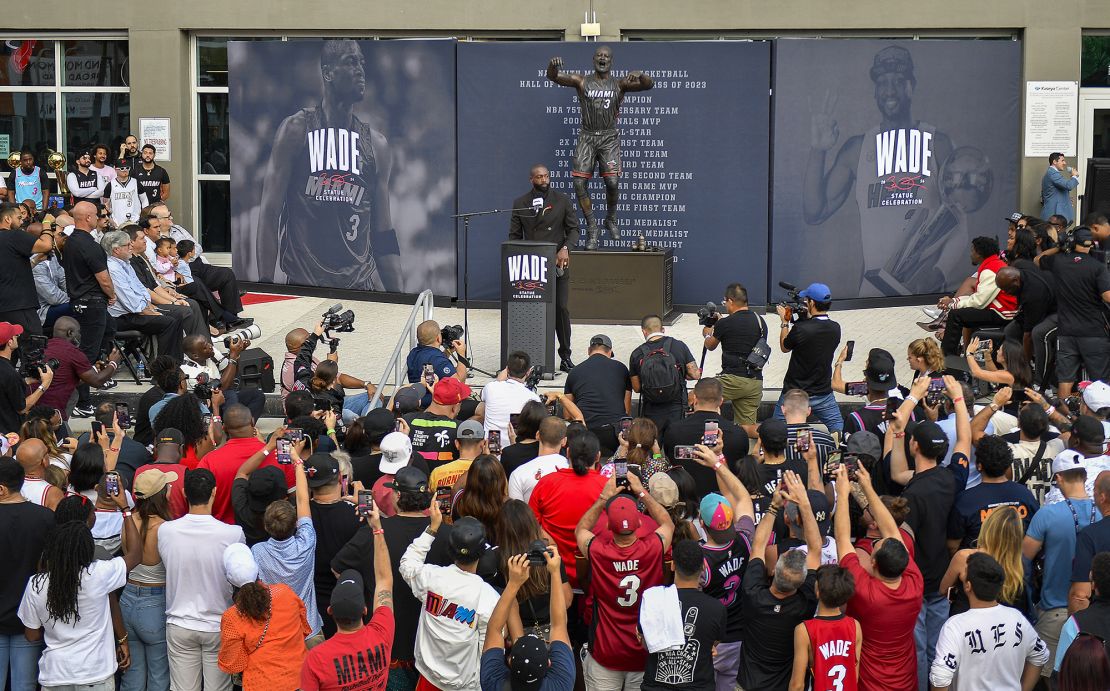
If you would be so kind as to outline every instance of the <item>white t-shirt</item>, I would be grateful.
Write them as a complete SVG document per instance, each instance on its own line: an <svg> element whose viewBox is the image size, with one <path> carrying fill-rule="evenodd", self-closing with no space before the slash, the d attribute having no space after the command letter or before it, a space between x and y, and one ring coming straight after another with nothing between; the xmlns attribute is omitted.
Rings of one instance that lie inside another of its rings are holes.
<svg viewBox="0 0 1110 691"><path fill-rule="evenodd" d="M527 388L523 383L517 380L507 379L490 381L482 390L481 399L484 403L484 430L487 438L491 430L499 430L503 439L508 439L509 415L520 412L527 401L542 401L541 396Z"/></svg>
<svg viewBox="0 0 1110 691"><path fill-rule="evenodd" d="M1110 457L1104 455L1095 457L1084 459L1081 464L1087 471L1085 486L1088 498L1094 498L1094 484L1097 477L1102 471L1110 471ZM1058 487L1054 487L1045 495L1044 504L1049 505L1063 501L1063 497Z"/></svg>
<svg viewBox="0 0 1110 691"><path fill-rule="evenodd" d="M39 660L39 683L44 686L79 685L100 682L113 676L117 668L114 633L111 619L108 594L126 585L127 569L122 557L105 561L93 561L82 574L78 594L78 611L81 619L67 623L51 618L47 608L48 576L43 576L37 587L35 576L29 581L18 609L18 617L30 629L44 628L45 649Z"/></svg>
<svg viewBox="0 0 1110 691"><path fill-rule="evenodd" d="M181 518L163 524L158 531L158 551L166 568L167 622L194 631L215 633L220 631L222 615L231 604L232 586L227 580L223 563L223 553L229 544L245 542L242 527L225 524L210 515L187 514Z"/></svg>
<svg viewBox="0 0 1110 691"><path fill-rule="evenodd" d="M1048 646L1039 638L1033 627L1018 610L1000 604L993 607L974 609L951 617L942 627L936 649L936 655L930 670L930 681L934 686L951 687L959 691L995 691L1001 689L1020 689L1022 673L1027 662L1037 666L1043 665L1049 658Z"/></svg>
<svg viewBox="0 0 1110 691"><path fill-rule="evenodd" d="M542 477L562 468L570 467L567 459L559 454L547 454L536 458L516 468L508 479L508 498L529 502L531 494L537 484Z"/></svg>

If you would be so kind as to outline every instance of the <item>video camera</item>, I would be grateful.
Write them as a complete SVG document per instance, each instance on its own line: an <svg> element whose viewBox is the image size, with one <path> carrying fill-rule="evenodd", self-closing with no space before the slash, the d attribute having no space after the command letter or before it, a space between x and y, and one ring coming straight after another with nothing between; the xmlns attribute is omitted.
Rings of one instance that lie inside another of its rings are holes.
<svg viewBox="0 0 1110 691"><path fill-rule="evenodd" d="M61 364L56 358L45 359L45 351L48 341L48 337L36 335L25 335L20 338L21 359L22 363L20 372L23 377L37 379L41 376L45 366L53 370L57 369Z"/></svg>
<svg viewBox="0 0 1110 691"><path fill-rule="evenodd" d="M354 332L354 325L355 315L352 310L343 311L343 307L342 303L336 303L322 315L322 327L326 335L330 338L330 332L334 331L342 333L350 332Z"/></svg>
<svg viewBox="0 0 1110 691"><path fill-rule="evenodd" d="M452 343L458 340L462 340L465 331L461 325L446 325L441 328L440 335L444 346L450 348Z"/></svg>
<svg viewBox="0 0 1110 691"><path fill-rule="evenodd" d="M778 282L779 287L787 291L788 295L787 299L776 304L785 308L787 312L787 317L792 321L799 321L808 318L808 312L806 301L800 294L795 285L782 281Z"/></svg>
<svg viewBox="0 0 1110 691"><path fill-rule="evenodd" d="M697 309L698 324L704 327L708 326L712 326L722 317L719 309L715 303L710 301L704 307Z"/></svg>
<svg viewBox="0 0 1110 691"><path fill-rule="evenodd" d="M202 401L211 401L214 391L219 390L219 382L213 384L207 372L199 372L196 376L196 383L193 388L193 393Z"/></svg>
<svg viewBox="0 0 1110 691"><path fill-rule="evenodd" d="M542 365L536 364L538 365L533 365L529 374L525 381L526 387L532 391L536 391L538 387L538 384L543 377L544 369Z"/></svg>

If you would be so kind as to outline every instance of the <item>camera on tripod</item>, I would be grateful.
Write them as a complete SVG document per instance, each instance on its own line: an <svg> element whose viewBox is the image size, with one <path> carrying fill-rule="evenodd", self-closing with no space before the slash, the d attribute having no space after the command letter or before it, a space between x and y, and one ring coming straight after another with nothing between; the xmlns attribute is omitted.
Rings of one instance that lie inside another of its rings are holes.
<svg viewBox="0 0 1110 691"><path fill-rule="evenodd" d="M261 328L257 325L251 325L251 326L229 332L225 336L223 340L225 348L230 348L233 343L237 343L242 340L255 340L261 336Z"/></svg>
<svg viewBox="0 0 1110 691"><path fill-rule="evenodd" d="M353 332L354 328L355 315L352 310L343 311L342 303L336 303L322 315L322 327L325 333L330 337L329 331L334 331L342 333Z"/></svg>
<svg viewBox="0 0 1110 691"><path fill-rule="evenodd" d="M795 285L780 280L777 285L788 292L788 298L776 304L782 307L787 311L787 318L793 321L799 321L808 317L808 312L806 301L800 294Z"/></svg>
<svg viewBox="0 0 1110 691"><path fill-rule="evenodd" d="M20 340L20 347L22 351L20 372L23 377L28 378L38 379L46 366L55 371L61 363L55 358L45 359L45 351L48 340L46 336L30 335L23 335Z"/></svg>
<svg viewBox="0 0 1110 691"><path fill-rule="evenodd" d="M713 326L721 317L720 310L714 302L707 302L705 306L698 309L697 314L698 320L698 324L704 327L709 326Z"/></svg>
<svg viewBox="0 0 1110 691"><path fill-rule="evenodd" d="M445 347L450 347L453 342L458 340L462 340L465 331L461 325L446 325L441 328L441 339Z"/></svg>
<svg viewBox="0 0 1110 691"><path fill-rule="evenodd" d="M213 384L207 372L199 372L196 376L196 383L193 388L193 393L202 401L211 401L214 391L219 390L219 383Z"/></svg>

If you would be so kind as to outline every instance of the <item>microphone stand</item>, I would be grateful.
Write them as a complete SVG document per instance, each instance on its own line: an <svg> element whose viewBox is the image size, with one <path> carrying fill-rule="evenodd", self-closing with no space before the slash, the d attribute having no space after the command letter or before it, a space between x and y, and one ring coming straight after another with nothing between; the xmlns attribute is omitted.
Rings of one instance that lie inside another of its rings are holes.
<svg viewBox="0 0 1110 691"><path fill-rule="evenodd" d="M468 369L472 372L476 371L493 378L497 375L478 368L473 364L476 358L470 347L470 333L468 321L469 303L469 230L471 217L484 216L523 211L535 211L534 207L524 207L520 208L496 209L456 214L449 217L463 220L463 275L464 341L467 348L467 357L471 363ZM456 246L458 249L458 238L456 234Z"/></svg>

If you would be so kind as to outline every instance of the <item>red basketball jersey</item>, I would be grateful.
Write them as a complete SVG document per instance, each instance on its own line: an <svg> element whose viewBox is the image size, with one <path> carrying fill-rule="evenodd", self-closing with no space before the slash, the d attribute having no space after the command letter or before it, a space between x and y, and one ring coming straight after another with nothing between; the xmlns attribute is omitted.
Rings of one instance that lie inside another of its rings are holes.
<svg viewBox="0 0 1110 691"><path fill-rule="evenodd" d="M589 652L598 663L609 670L636 672L645 670L646 652L636 637L639 611L643 592L648 588L663 584L663 544L657 534L653 533L626 547L616 546L611 535L595 537L589 544L588 555L590 566L589 592L593 597L593 617L589 640Z"/></svg>
<svg viewBox="0 0 1110 691"><path fill-rule="evenodd" d="M814 618L804 622L810 640L813 657L812 673L813 677L813 691L857 691L857 669L856 646L857 624L856 620L845 615L833 618Z"/></svg>

